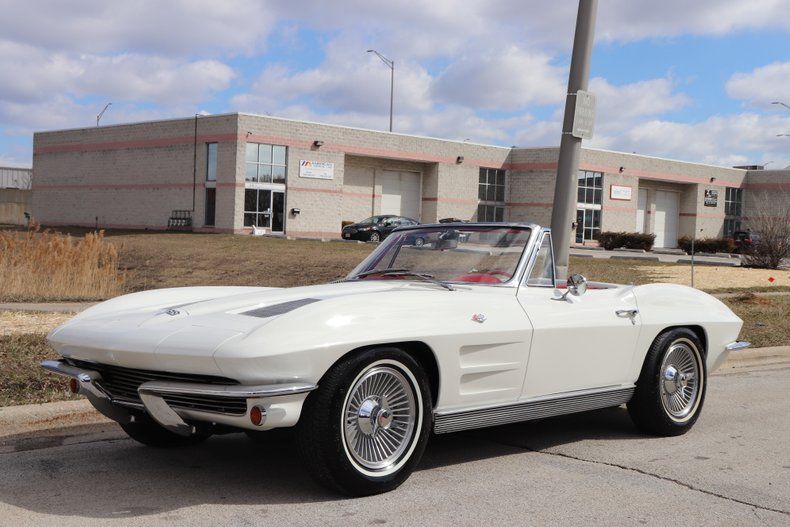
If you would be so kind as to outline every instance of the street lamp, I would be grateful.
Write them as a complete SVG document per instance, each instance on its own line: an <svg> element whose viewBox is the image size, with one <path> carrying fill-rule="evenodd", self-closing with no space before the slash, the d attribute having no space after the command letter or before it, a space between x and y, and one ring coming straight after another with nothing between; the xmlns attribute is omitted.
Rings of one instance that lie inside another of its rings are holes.
<svg viewBox="0 0 790 527"><path fill-rule="evenodd" d="M782 133L775 135L778 137L790 137L790 133Z"/></svg>
<svg viewBox="0 0 790 527"><path fill-rule="evenodd" d="M777 105L779 105L784 107L788 109L790 109L790 105L780 101L775 101L770 104Z"/></svg>
<svg viewBox="0 0 790 527"><path fill-rule="evenodd" d="M108 102L104 107L101 112L97 115L96 120L96 125L98 128L100 121L101 117L103 116L106 111L112 104L112 102Z"/></svg>
<svg viewBox="0 0 790 527"><path fill-rule="evenodd" d="M391 69L390 109L389 124L389 131L392 132L393 128L393 105L394 83L394 61L387 58L377 51L373 49L366 50L369 53L373 53L386 65Z"/></svg>

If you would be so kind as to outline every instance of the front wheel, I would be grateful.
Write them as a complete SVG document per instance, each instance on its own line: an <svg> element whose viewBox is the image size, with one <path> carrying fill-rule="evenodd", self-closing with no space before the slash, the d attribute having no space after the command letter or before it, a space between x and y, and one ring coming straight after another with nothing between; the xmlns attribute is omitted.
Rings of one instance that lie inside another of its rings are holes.
<svg viewBox="0 0 790 527"><path fill-rule="evenodd" d="M379 348L343 359L327 373L319 384L319 388L308 397L298 425L297 440L301 454L312 476L323 485L348 495L361 496L376 494L394 489L407 479L421 458L429 435L431 420L431 398L426 375L414 358L398 348Z"/></svg>
<svg viewBox="0 0 790 527"><path fill-rule="evenodd" d="M683 434L691 428L699 416L704 400L706 388L706 370L704 358L702 354L703 346L694 332L686 328L676 328L664 332L655 339L648 352L633 397L627 406L630 416L638 428L650 433L663 436L674 436Z"/></svg>
<svg viewBox="0 0 790 527"><path fill-rule="evenodd" d="M381 237L379 233L375 231L371 233L369 237L369 241L374 242L379 242L381 241Z"/></svg>

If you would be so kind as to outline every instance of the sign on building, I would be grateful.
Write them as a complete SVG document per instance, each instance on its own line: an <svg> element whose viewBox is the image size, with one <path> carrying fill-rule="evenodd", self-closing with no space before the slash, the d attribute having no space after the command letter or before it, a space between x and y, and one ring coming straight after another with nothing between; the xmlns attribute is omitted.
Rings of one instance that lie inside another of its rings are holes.
<svg viewBox="0 0 790 527"><path fill-rule="evenodd" d="M307 160L300 160L299 177L306 178L323 179L332 180L334 177L334 163L328 162L318 162Z"/></svg>
<svg viewBox="0 0 790 527"><path fill-rule="evenodd" d="M596 110L596 99L594 94L580 90L576 94L576 99L572 135L577 138L587 140L592 139Z"/></svg>
<svg viewBox="0 0 790 527"><path fill-rule="evenodd" d="M704 206L709 207L717 207L718 199L718 190L710 189L705 189L704 194Z"/></svg>
<svg viewBox="0 0 790 527"><path fill-rule="evenodd" d="M630 201L632 198L632 187L628 186L610 185L610 198L614 200L619 200Z"/></svg>

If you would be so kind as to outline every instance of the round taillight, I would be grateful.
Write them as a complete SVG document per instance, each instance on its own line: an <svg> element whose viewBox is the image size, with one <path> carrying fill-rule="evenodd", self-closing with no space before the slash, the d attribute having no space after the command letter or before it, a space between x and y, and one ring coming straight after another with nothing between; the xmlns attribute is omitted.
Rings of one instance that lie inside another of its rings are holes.
<svg viewBox="0 0 790 527"><path fill-rule="evenodd" d="M79 391L79 383L76 378L71 378L69 381L69 389L73 394L77 394Z"/></svg>
<svg viewBox="0 0 790 527"><path fill-rule="evenodd" d="M256 426L261 426L265 423L266 417L266 412L264 408L260 406L253 406L250 411L250 419L252 424Z"/></svg>

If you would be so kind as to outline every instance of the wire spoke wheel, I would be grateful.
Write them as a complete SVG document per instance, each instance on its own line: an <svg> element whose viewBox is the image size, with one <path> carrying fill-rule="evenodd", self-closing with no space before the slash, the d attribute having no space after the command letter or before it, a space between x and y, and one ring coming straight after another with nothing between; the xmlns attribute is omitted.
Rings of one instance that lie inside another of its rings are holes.
<svg viewBox="0 0 790 527"><path fill-rule="evenodd" d="M672 343L667 350L662 361L660 369L659 388L663 408L671 418L678 421L686 420L695 410L699 398L701 377L700 355L694 344L683 338Z"/></svg>
<svg viewBox="0 0 790 527"><path fill-rule="evenodd" d="M343 415L343 431L346 450L357 464L368 471L379 473L391 471L404 457L413 441L417 422L418 404L413 383L398 369L389 365L374 365L360 374L351 387L345 401Z"/></svg>

